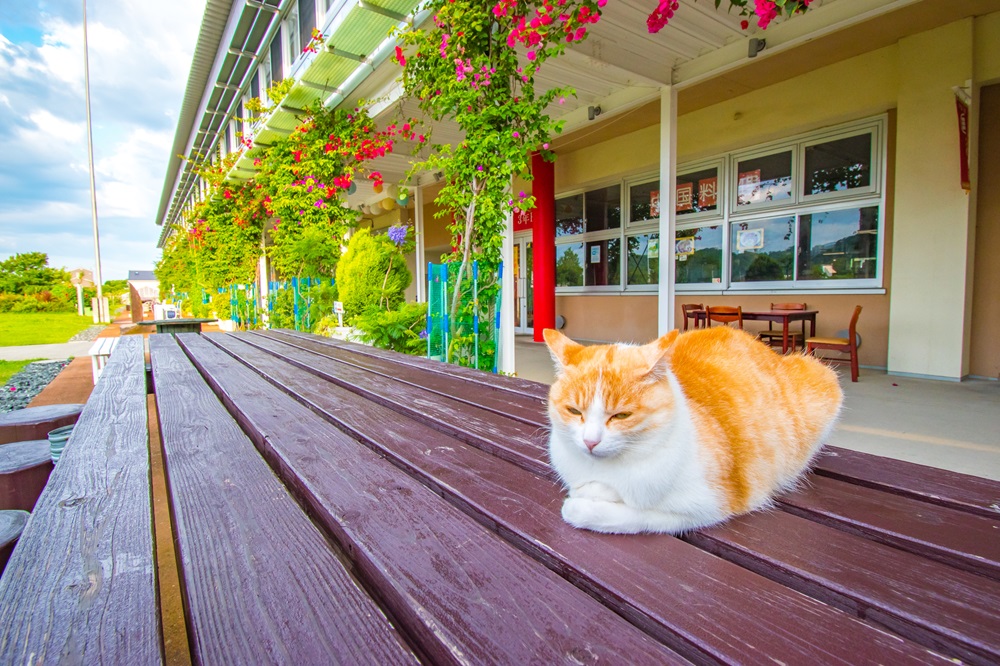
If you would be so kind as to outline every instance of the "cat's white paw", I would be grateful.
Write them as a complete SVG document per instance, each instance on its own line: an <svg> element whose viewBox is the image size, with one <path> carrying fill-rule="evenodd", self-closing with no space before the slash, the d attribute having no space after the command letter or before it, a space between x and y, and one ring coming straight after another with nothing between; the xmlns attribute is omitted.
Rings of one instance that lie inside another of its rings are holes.
<svg viewBox="0 0 1000 666"><path fill-rule="evenodd" d="M613 488L603 483L596 481L590 481L570 489L569 496L575 498L589 499L599 501L620 503L623 501L619 493Z"/></svg>
<svg viewBox="0 0 1000 666"><path fill-rule="evenodd" d="M568 523L578 528L607 533L627 533L636 531L622 524L621 515L624 505L617 503L578 497L569 497L564 502L562 509L562 517Z"/></svg>

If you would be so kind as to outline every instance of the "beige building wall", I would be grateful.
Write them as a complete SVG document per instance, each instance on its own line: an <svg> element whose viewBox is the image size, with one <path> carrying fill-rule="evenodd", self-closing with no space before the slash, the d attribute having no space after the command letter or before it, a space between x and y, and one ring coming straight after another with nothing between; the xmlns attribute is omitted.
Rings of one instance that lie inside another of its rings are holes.
<svg viewBox="0 0 1000 666"><path fill-rule="evenodd" d="M973 288L972 319L970 351L970 375L1000 380L1000 261L996 261L1000 253L1000 120L1000 83L982 88L980 99L981 118L993 120L980 122L975 262Z"/></svg>

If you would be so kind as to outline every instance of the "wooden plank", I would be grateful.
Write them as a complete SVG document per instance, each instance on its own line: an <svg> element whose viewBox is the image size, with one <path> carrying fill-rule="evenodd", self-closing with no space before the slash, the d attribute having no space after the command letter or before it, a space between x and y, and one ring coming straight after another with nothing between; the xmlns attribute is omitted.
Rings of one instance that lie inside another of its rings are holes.
<svg viewBox="0 0 1000 666"><path fill-rule="evenodd" d="M828 525L940 561L959 568L1000 580L1000 521L991 519L816 475L812 475L802 487L777 498L777 502L787 511Z"/></svg>
<svg viewBox="0 0 1000 666"><path fill-rule="evenodd" d="M545 399L548 393L548 386L534 381L494 374L485 370L479 370L442 362L419 356L405 355L392 351L357 343L353 343L285 329L277 329L259 333L277 339L297 338L303 340L309 340L334 348L346 350L352 353L377 358L387 359L401 365L417 368L451 377L458 377L472 384Z"/></svg>
<svg viewBox="0 0 1000 666"><path fill-rule="evenodd" d="M429 393L424 389L396 381L329 358L324 357L260 336L236 336L247 343L267 351L300 368L317 374L327 381L349 389L368 399L430 426L445 434L456 437L474 446L487 449L495 455L511 460L539 474L549 474L550 470L542 455L545 433L537 427L510 419L449 397ZM501 428L505 434L502 439L495 437ZM218 337L226 334L214 334Z"/></svg>
<svg viewBox="0 0 1000 666"><path fill-rule="evenodd" d="M179 336L182 344L248 432L256 432L256 442L267 449L284 478L297 489L309 507L330 532L432 663L537 663L612 662L626 653L631 664L687 663L628 622L491 533L442 498L245 367L219 349L196 336ZM266 357L263 353L225 336L219 343Z"/></svg>
<svg viewBox="0 0 1000 666"><path fill-rule="evenodd" d="M122 340L83 410L60 460L37 503L0 583L0 651L8 663L52 663L70 660L80 663L125 664L157 664L162 662L154 564L143 339L136 337Z"/></svg>
<svg viewBox="0 0 1000 666"><path fill-rule="evenodd" d="M465 403L471 406L493 412L537 427L547 425L547 396L505 390L498 384L489 385L470 382L466 379L391 360L387 358L361 354L345 348L322 343L319 339L294 337L280 334L265 336L298 348L324 356L385 377Z"/></svg>
<svg viewBox="0 0 1000 666"><path fill-rule="evenodd" d="M717 527L689 534L685 539L709 551L855 614L967 664L1000 664L1000 583L851 534L840 533L802 518L775 510L743 516Z"/></svg>
<svg viewBox="0 0 1000 666"><path fill-rule="evenodd" d="M899 460L871 455L837 447L827 446L817 460L814 471L820 475L885 491L995 519L1000 518L1000 482Z"/></svg>
<svg viewBox="0 0 1000 666"><path fill-rule="evenodd" d="M384 615L345 570L323 536L302 511L169 335L156 335L149 340L160 427L193 658L196 663L382 664L415 663L415 658Z"/></svg>
<svg viewBox="0 0 1000 666"><path fill-rule="evenodd" d="M623 536L601 535L572 528L558 515L563 493L550 478L541 477L415 421L403 419L392 410L328 382L229 336L206 336L307 406L389 458L511 543L599 598L608 606L692 660L731 663L857 663L864 660L888 663L936 663L939 658L914 644L878 630L829 607L674 538L662 535Z"/></svg>

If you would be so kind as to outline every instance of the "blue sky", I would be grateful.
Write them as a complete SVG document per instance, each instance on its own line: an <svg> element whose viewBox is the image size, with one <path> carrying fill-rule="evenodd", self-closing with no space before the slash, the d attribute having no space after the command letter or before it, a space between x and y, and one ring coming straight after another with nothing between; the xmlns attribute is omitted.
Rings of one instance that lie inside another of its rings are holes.
<svg viewBox="0 0 1000 666"><path fill-rule="evenodd" d="M82 0L0 0L0 260L21 252L46 252L53 267L94 269L94 253L85 118L82 14ZM205 0L87 0L89 55L97 205L103 279L124 279L129 270L151 270L160 254L155 245L160 233L155 217Z"/></svg>

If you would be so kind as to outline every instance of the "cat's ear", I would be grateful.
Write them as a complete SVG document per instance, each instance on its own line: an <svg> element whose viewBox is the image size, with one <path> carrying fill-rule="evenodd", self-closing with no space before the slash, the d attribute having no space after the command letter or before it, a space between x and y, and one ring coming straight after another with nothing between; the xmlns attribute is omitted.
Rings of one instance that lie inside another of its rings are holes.
<svg viewBox="0 0 1000 666"><path fill-rule="evenodd" d="M572 357L584 346L573 341L555 329L543 329L543 336L555 363L561 368L570 364Z"/></svg>
<svg viewBox="0 0 1000 666"><path fill-rule="evenodd" d="M659 377L665 375L666 370L671 356L671 349L675 341L679 334L678 330L674 329L651 343L647 344L642 348L647 362L647 374L651 374Z"/></svg>

